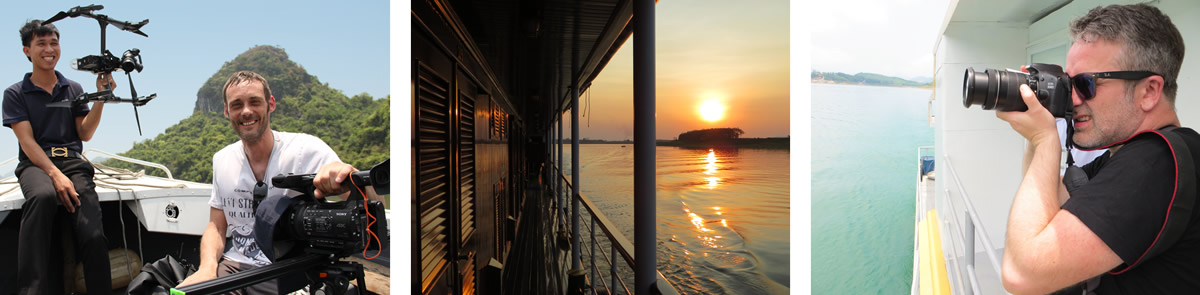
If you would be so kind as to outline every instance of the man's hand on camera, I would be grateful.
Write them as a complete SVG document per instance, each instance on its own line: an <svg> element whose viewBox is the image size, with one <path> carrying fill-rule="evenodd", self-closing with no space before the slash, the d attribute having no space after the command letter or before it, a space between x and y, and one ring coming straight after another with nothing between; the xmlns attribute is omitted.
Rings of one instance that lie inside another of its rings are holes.
<svg viewBox="0 0 1200 295"><path fill-rule="evenodd" d="M110 90L115 90L116 84L112 77L112 73L107 73L105 74L98 74L96 82L97 91Z"/></svg>
<svg viewBox="0 0 1200 295"><path fill-rule="evenodd" d="M1012 128L1028 140L1034 145L1038 145L1046 143L1053 144L1058 144L1058 135L1055 120L1048 110L1040 103L1031 89L1026 85L1022 84L1019 88L1023 101L1028 107L1028 111L1011 111L1007 112L997 111L996 116L1010 124Z"/></svg>
<svg viewBox="0 0 1200 295"><path fill-rule="evenodd" d="M337 162L328 164L320 168L319 172L314 176L314 185L317 189L313 196L319 199L327 196L338 195L349 191L350 187L343 187L342 184L353 172L359 171L352 166L344 163Z"/></svg>

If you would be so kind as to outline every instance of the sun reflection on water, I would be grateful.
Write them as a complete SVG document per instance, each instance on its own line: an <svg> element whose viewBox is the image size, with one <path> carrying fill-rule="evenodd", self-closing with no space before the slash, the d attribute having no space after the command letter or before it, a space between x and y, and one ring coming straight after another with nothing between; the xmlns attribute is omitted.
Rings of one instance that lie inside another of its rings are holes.
<svg viewBox="0 0 1200 295"><path fill-rule="evenodd" d="M700 232L696 237L700 243L706 247L715 249L719 249L723 247L720 243L725 236L722 232L728 232L729 226L727 220L723 218L719 220L707 220L702 216L693 211L684 203L684 211L695 228ZM725 228L719 231L708 226L709 223L718 223ZM714 211L714 215L722 215L721 207L711 207Z"/></svg>
<svg viewBox="0 0 1200 295"><path fill-rule="evenodd" d="M714 149L710 149L706 157L705 174L711 176L704 178L707 182L706 189L714 189L719 185L720 178L712 175L716 174L718 170L717 159Z"/></svg>

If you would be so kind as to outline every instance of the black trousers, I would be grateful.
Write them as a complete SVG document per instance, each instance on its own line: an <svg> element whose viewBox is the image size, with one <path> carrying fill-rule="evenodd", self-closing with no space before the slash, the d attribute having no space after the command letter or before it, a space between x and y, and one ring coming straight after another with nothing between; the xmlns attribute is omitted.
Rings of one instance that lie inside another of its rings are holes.
<svg viewBox="0 0 1200 295"><path fill-rule="evenodd" d="M52 261L62 261L51 256L60 255L51 250L61 248L51 244L52 236L60 232L54 228L54 221L59 214L65 215L73 225L76 256L82 261L88 295L109 294L112 288L107 243L103 230L101 209L93 180L94 167L86 161L78 158L51 158L56 167L71 180L79 196L81 206L73 213L68 213L60 203L49 175L43 170L30 162L24 161L18 164L16 174L26 201L23 205L18 244L18 274L19 294L64 294L62 274L51 272L59 268L53 267Z"/></svg>

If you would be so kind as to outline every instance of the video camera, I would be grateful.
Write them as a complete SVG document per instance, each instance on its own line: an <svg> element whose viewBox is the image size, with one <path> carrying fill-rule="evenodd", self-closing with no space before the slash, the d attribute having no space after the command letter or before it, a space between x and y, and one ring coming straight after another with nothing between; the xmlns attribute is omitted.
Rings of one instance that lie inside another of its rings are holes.
<svg viewBox="0 0 1200 295"><path fill-rule="evenodd" d="M275 228L275 240L295 240L306 244L305 252L315 254L332 254L339 257L343 257L366 250L379 250L388 239L387 219L367 220L371 218L380 218L385 216L385 205L379 201L367 200L367 196L362 190L373 185L377 194L389 194L389 160L377 165L369 171L362 171L354 173L342 184L352 186L348 199L340 202L328 202L314 198L315 187L313 181L315 174L291 175L280 175L272 178L272 186L288 189L302 193L290 207L284 212ZM376 242L370 243L373 238Z"/></svg>
<svg viewBox="0 0 1200 295"><path fill-rule="evenodd" d="M314 198L315 187L313 183L314 174L292 175L279 175L272 178L272 186L293 190L302 194L293 198L280 198L294 201L283 211L273 230L275 241L294 240L303 248L300 254L286 257L269 265L171 290L171 294L189 295L208 294L221 294L297 272L304 272L312 289L324 284L327 294L344 294L348 289L350 279L358 280L358 293L365 294L366 287L363 266L355 262L338 260L356 253L387 248L388 230L383 202L367 200L366 188L373 187L377 195L390 194L390 160L386 160L369 170L352 173L342 184L351 188L349 198L335 203ZM255 204L262 202L264 197L256 196ZM256 206L255 211L261 213Z"/></svg>
<svg viewBox="0 0 1200 295"><path fill-rule="evenodd" d="M48 107L72 107L92 101L107 103L116 103L125 102L133 104L134 111L139 133L142 134L137 108L144 105L156 97L156 93L143 97L139 97L133 83L131 73L134 71L141 72L143 68L140 49L135 48L126 50L119 59L106 48L106 29L108 25L143 36L148 37L140 28L149 23L148 19L135 23L112 19L106 15L93 13L104 8L101 4L74 7L66 11L61 11L42 23L49 24L66 18L85 17L97 20L100 27L100 54L85 56L72 62L72 68L82 71L86 71L98 74L108 74L118 70L124 71L128 78L131 97L127 99L118 97L109 89L99 89L94 93L85 93L76 97L57 102L47 104Z"/></svg>

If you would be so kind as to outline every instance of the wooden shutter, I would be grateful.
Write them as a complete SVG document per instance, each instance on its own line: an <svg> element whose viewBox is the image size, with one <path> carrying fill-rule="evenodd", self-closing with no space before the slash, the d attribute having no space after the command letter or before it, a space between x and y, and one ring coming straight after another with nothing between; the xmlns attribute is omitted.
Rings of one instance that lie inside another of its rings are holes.
<svg viewBox="0 0 1200 295"><path fill-rule="evenodd" d="M475 255L476 251L472 243L476 231L475 218L475 133L475 98L471 95L459 92L459 168L459 223L460 237L459 241L461 252L459 256L460 260L459 270L462 280L462 294L467 295L475 293Z"/></svg>
<svg viewBox="0 0 1200 295"><path fill-rule="evenodd" d="M418 189L418 200L420 216L420 252L421 291L425 295L435 288L449 266L448 255L451 245L448 230L450 226L450 152L450 110L449 106L450 86L449 81L418 61L416 88L418 141L416 145L418 172L416 176Z"/></svg>

